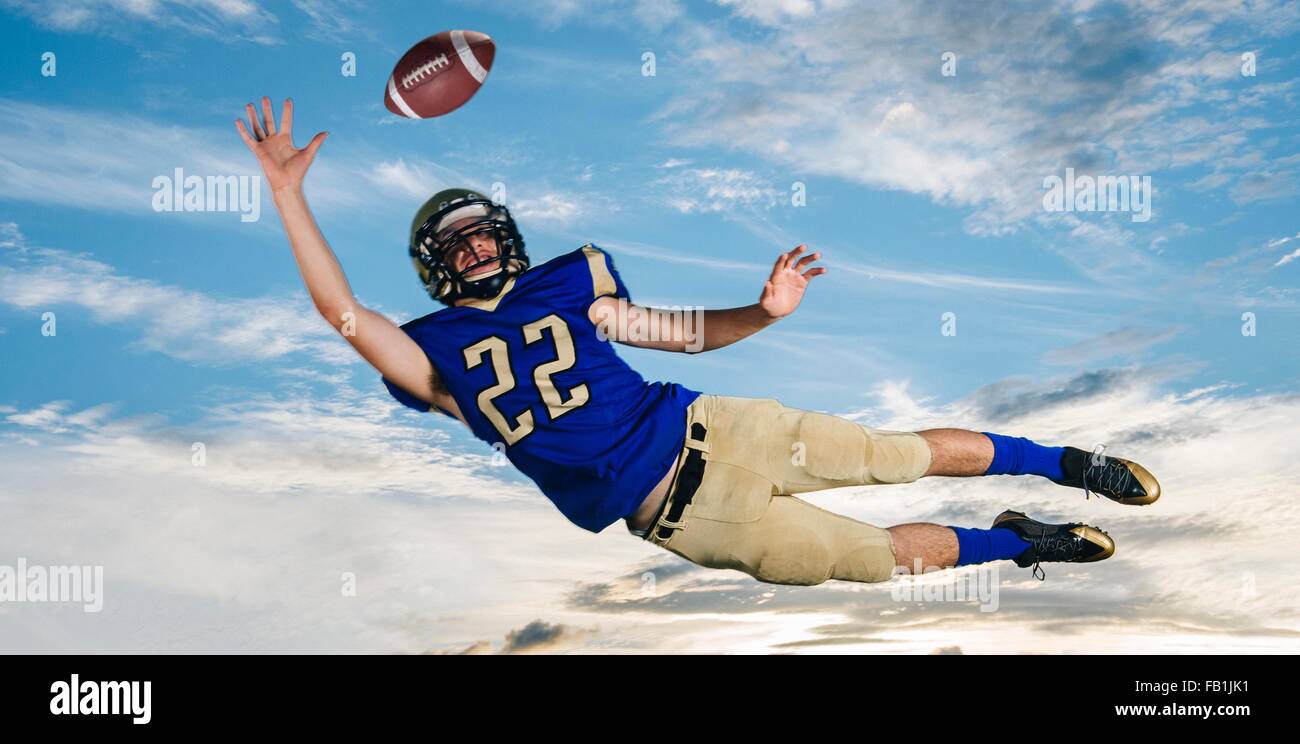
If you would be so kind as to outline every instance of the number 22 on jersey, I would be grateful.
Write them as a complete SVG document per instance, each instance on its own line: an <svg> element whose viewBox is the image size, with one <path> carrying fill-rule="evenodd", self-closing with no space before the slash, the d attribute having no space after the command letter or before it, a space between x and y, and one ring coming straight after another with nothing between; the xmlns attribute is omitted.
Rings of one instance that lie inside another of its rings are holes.
<svg viewBox="0 0 1300 744"><path fill-rule="evenodd" d="M552 376L572 368L576 362L575 348L568 325L557 315L552 314L522 326L525 345L540 342L548 330L555 350L555 359L538 365L533 371L534 382L551 420L557 419L564 414L587 403L589 398L589 389L584 382L562 393L556 388ZM532 407L513 417L513 422L495 405L495 399L514 389L517 384L510 366L507 342L495 334L466 347L463 351L467 371L483 363L485 357L489 357L497 382L478 393L477 404L484 416L501 435L508 446L515 444L536 429Z"/></svg>

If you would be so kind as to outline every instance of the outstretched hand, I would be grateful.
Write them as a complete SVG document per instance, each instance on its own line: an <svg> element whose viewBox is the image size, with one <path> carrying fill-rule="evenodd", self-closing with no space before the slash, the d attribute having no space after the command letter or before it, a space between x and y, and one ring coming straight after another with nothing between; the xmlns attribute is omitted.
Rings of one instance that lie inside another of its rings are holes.
<svg viewBox="0 0 1300 744"><path fill-rule="evenodd" d="M779 318L790 314L797 308L811 278L823 274L827 271L824 267L815 267L804 271L805 267L820 258L820 253L813 253L798 260L807 245L800 245L792 250L779 256L776 261L771 275L764 285L759 304L766 313L773 318Z"/></svg>
<svg viewBox="0 0 1300 744"><path fill-rule="evenodd" d="M252 135L241 119L236 121L236 126L242 139L259 161L266 179L273 192L286 188L300 187L307 171L326 136L326 132L317 133L305 147L300 149L294 147L292 141L293 104L291 99L285 100L279 127L275 124L270 99L264 96L261 101L263 118L260 122L252 103L245 104L252 129Z"/></svg>

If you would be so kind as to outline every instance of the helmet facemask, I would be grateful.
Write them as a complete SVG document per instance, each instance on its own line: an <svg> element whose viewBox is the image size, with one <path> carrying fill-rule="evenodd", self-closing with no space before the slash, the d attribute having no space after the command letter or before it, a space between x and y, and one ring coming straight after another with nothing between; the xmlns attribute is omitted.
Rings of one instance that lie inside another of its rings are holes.
<svg viewBox="0 0 1300 744"><path fill-rule="evenodd" d="M410 251L431 298L448 305L453 305L460 299L486 299L498 295L510 279L528 269L529 261L524 249L524 242L507 208L496 204L472 192L443 203L415 232ZM450 259L459 250L471 250L471 237L488 234L497 246L496 255L472 261L458 270ZM450 227L468 219L472 220L456 228Z"/></svg>

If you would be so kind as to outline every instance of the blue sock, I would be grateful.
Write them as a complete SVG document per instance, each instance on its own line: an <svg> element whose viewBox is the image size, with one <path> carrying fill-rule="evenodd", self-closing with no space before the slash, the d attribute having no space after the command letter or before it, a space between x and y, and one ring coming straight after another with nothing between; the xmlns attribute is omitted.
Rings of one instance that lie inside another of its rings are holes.
<svg viewBox="0 0 1300 744"><path fill-rule="evenodd" d="M1026 438L1012 437L983 432L992 441L994 448L994 455L985 475L1037 475L1053 480L1063 480L1064 476L1061 465L1061 458L1065 451L1065 447L1048 447L1037 444Z"/></svg>
<svg viewBox="0 0 1300 744"><path fill-rule="evenodd" d="M950 527L956 534L959 546L959 554L955 565L960 566L984 563L996 560L1014 559L1030 547L1031 543L1024 540L1014 531L1004 528L985 529Z"/></svg>

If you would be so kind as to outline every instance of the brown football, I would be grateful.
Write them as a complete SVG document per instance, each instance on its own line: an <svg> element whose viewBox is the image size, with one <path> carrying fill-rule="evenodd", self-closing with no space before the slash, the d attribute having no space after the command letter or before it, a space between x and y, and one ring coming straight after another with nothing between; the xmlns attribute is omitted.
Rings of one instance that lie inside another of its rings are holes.
<svg viewBox="0 0 1300 744"><path fill-rule="evenodd" d="M444 115L460 107L476 93L486 78L494 57L495 45L486 34L467 30L453 30L439 33L418 42L399 60L387 82L385 93L385 105L392 113L409 118L428 118Z"/></svg>

